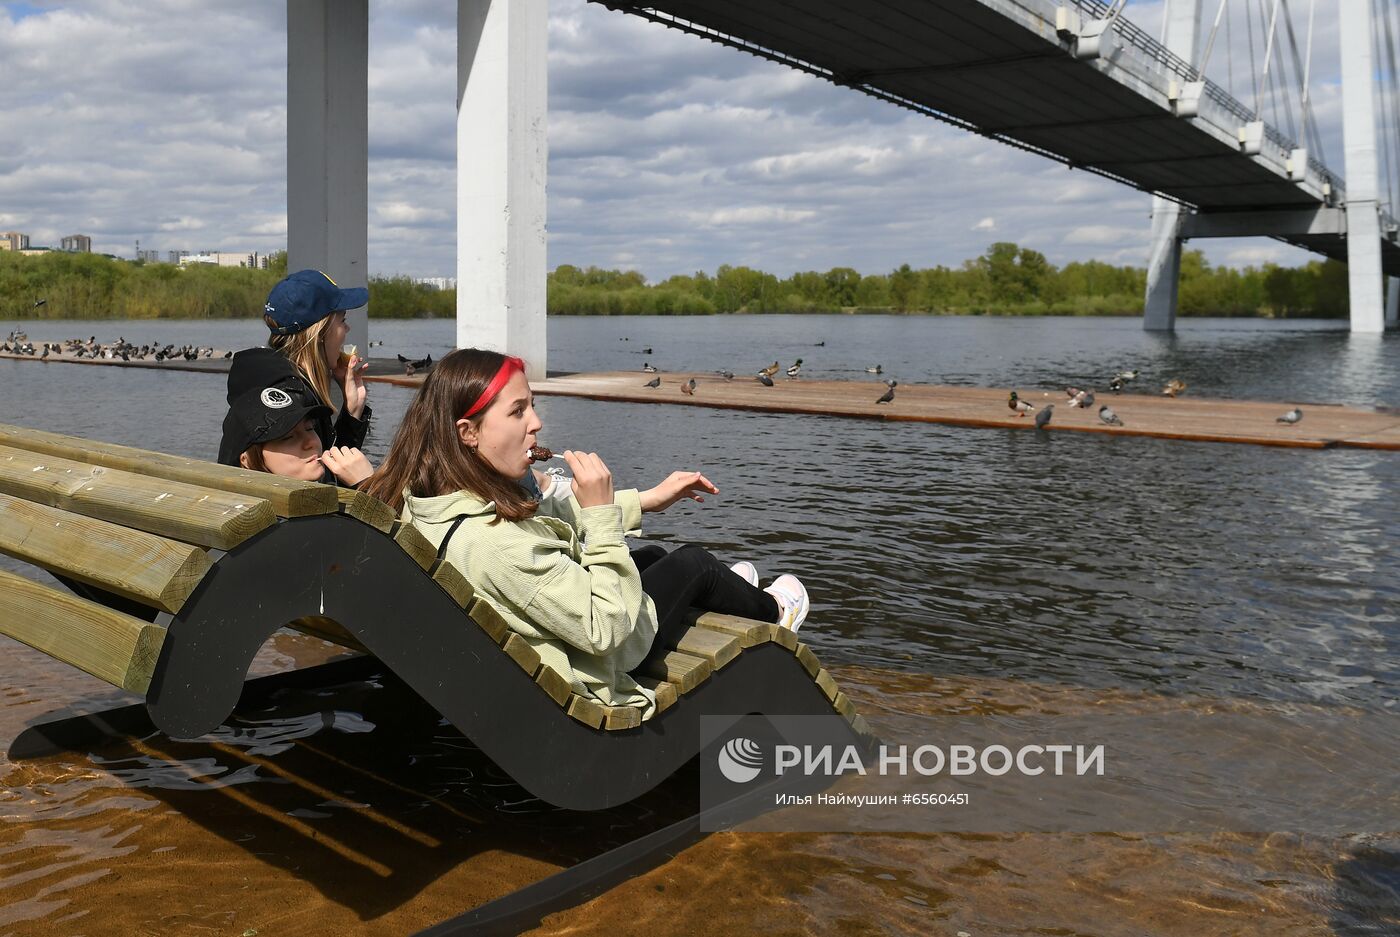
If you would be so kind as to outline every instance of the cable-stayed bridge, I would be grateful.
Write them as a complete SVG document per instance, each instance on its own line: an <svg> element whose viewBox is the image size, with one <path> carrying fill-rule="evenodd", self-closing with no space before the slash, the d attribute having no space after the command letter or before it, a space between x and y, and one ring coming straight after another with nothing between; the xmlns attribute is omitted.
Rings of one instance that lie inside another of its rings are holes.
<svg viewBox="0 0 1400 937"><path fill-rule="evenodd" d="M1202 30L1202 0L1170 0L1162 42L1133 23L1129 0L800 0L663 0L642 4L595 2L781 63L1002 142L1161 196L1154 210L1154 252L1147 318L1149 329L1173 326L1180 240L1193 237L1267 235L1339 260L1348 260L1348 234L1355 225L1341 173L1321 161L1321 143L1306 92L1315 17L1304 27L1292 20L1316 0L1209 0L1213 20ZM1215 51L1229 3L1258 13L1261 55L1255 63L1273 96L1283 99L1292 128L1279 128L1205 76L1204 59ZM1381 263L1387 276L1400 276L1400 228L1376 203L1375 182L1357 192L1370 214L1371 267ZM1368 2L1323 2L1325 16L1369 16ZM1376 332L1382 327L1378 298L1371 312L1358 314L1354 299L1353 326ZM1370 76L1362 86L1369 121ZM1361 39L1369 62L1371 34ZM1373 130L1370 176L1376 174ZM1354 117L1348 112L1348 151Z"/></svg>
<svg viewBox="0 0 1400 937"><path fill-rule="evenodd" d="M1157 331L1174 328L1182 243L1190 238L1268 236L1348 262L1352 332L1377 333L1395 327L1400 306L1400 231L1393 216L1400 186L1400 0L1166 0L1157 39L1133 22L1131 0L660 0L650 3L592 1L801 70L967 130L1148 192L1153 202L1144 326ZM548 0L458 0L457 344L505 349L526 359L534 373L545 373ZM366 282L368 0L297 0L288 4L288 249L291 268L317 267L353 286ZM1344 167L1328 161L1309 98L1315 29L1319 16L1337 27L1342 76ZM1248 28L1249 66L1239 65L1254 93L1247 104L1207 75L1213 56L1229 55L1231 13ZM368 325L361 314L351 317L351 341L365 344ZM1384 157L1387 199L1382 200L1380 157Z"/></svg>

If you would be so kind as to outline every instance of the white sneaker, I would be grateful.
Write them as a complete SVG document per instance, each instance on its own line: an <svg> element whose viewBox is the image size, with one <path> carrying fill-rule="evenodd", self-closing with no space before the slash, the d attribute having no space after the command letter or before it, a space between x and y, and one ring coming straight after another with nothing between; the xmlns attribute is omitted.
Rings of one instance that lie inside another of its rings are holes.
<svg viewBox="0 0 1400 937"><path fill-rule="evenodd" d="M806 589L798 578L789 574L785 574L777 577L765 590L777 600L781 611L778 624L795 632L800 628L809 610L809 599Z"/></svg>
<svg viewBox="0 0 1400 937"><path fill-rule="evenodd" d="M745 561L741 561L732 565L730 569L754 587L758 587L759 581L758 574L756 568L751 562Z"/></svg>

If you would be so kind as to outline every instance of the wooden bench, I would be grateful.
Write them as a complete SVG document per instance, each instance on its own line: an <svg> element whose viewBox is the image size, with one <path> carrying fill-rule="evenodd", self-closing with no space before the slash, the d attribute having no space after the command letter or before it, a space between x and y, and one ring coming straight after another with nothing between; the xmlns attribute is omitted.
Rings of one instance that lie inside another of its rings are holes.
<svg viewBox="0 0 1400 937"><path fill-rule="evenodd" d="M841 714L857 737L869 739L869 727L797 634L774 625L710 613L693 613L692 627L635 675L656 694L658 712L644 723L637 708L606 706L577 692L472 589L464 572L436 560L436 551L416 529L399 523L390 507L360 493L158 453L0 424L0 552L50 571L68 591L0 571L0 632L144 698L156 725L175 736L197 735L217 727L232 710L253 655L273 630L285 626L377 656L527 787L559 806L601 806L642 793L693 754L698 744L677 742L706 713ZM608 743L611 761L635 759L636 778L601 797L584 785L553 780L529 753L543 744L586 749L592 737ZM532 722L536 735L497 725L504 715Z"/></svg>

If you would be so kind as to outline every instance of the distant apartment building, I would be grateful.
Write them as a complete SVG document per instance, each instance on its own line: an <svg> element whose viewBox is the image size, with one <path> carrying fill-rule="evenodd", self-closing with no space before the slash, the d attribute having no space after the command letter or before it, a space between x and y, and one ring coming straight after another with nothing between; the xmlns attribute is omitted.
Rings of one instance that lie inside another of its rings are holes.
<svg viewBox="0 0 1400 937"><path fill-rule="evenodd" d="M160 251L154 249L150 250L136 250L136 260L148 263L157 263L161 262Z"/></svg>
<svg viewBox="0 0 1400 937"><path fill-rule="evenodd" d="M81 234L77 234L61 238L61 250L67 252L80 252L87 253L91 252L91 238Z"/></svg>
<svg viewBox="0 0 1400 937"><path fill-rule="evenodd" d="M17 251L21 251L29 249L30 239L28 235L20 232L6 232L0 235L0 250Z"/></svg>
<svg viewBox="0 0 1400 937"><path fill-rule="evenodd" d="M432 287L439 290L456 289L456 277L421 277L412 279L414 283Z"/></svg>
<svg viewBox="0 0 1400 937"><path fill-rule="evenodd" d="M193 253L181 251L176 262L182 266L193 264L202 264L226 267L238 267L264 269L269 268L269 256L250 251L204 251ZM170 253L174 258L175 252Z"/></svg>
<svg viewBox="0 0 1400 937"><path fill-rule="evenodd" d="M177 265L183 263L185 258L190 256L190 252L186 250L172 250L167 252L168 263Z"/></svg>

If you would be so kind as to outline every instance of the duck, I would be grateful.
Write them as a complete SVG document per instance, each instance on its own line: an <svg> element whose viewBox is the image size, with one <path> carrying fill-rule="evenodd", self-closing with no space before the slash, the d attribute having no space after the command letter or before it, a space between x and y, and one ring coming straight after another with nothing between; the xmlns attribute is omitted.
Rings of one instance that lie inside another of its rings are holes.
<svg viewBox="0 0 1400 937"><path fill-rule="evenodd" d="M774 383L771 377L767 373L760 371L756 376L757 381L767 387L773 387Z"/></svg>
<svg viewBox="0 0 1400 937"><path fill-rule="evenodd" d="M781 367L779 361L775 360L771 366L761 369L758 373L769 378L773 377Z"/></svg>
<svg viewBox="0 0 1400 937"><path fill-rule="evenodd" d="M1183 392L1187 388L1187 384L1183 381L1173 378L1167 382L1162 391L1162 395L1168 396L1173 398Z"/></svg>
<svg viewBox="0 0 1400 937"><path fill-rule="evenodd" d="M644 362L642 369L645 373L657 373L659 369L649 364L649 362Z"/></svg>
<svg viewBox="0 0 1400 937"><path fill-rule="evenodd" d="M1009 393L1007 407L1016 413L1018 417L1023 417L1028 413L1034 412L1037 409L1032 405L1024 401L1020 400L1017 392L1013 390Z"/></svg>
<svg viewBox="0 0 1400 937"><path fill-rule="evenodd" d="M794 364L786 370L786 374L789 379L797 378L801 370L803 359L798 358Z"/></svg>
<svg viewBox="0 0 1400 937"><path fill-rule="evenodd" d="M872 367L868 367L864 369L866 373L875 374L881 374L883 370L881 365L877 364Z"/></svg>

